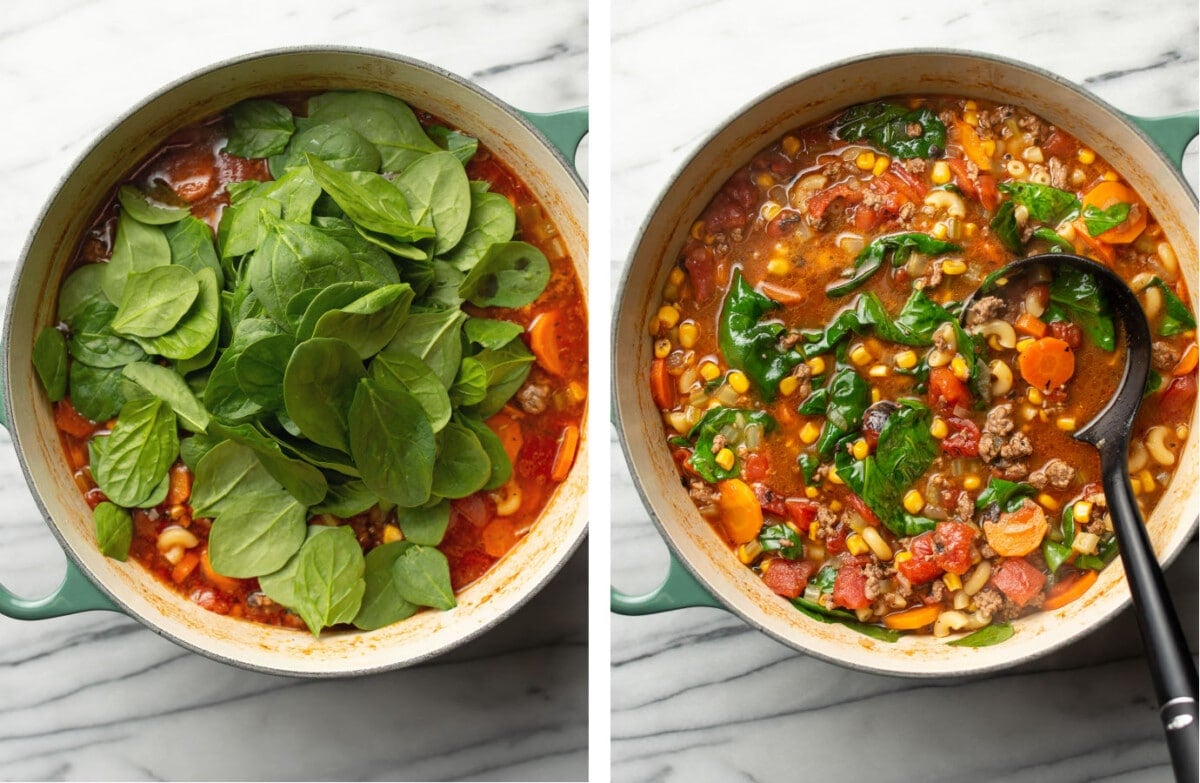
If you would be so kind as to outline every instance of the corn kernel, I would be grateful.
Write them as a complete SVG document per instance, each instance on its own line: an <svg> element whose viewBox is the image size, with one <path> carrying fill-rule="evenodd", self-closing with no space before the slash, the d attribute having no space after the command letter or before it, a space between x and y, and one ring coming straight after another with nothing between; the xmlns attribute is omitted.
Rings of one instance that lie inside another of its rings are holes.
<svg viewBox="0 0 1200 783"><path fill-rule="evenodd" d="M1063 416L1065 417L1059 417L1056 421L1056 427L1061 430L1070 432L1076 430L1076 421L1075 417Z"/></svg>
<svg viewBox="0 0 1200 783"><path fill-rule="evenodd" d="M781 380L779 384L779 393L784 396L789 396L797 390L799 386L799 379L794 376L788 376Z"/></svg>
<svg viewBox="0 0 1200 783"><path fill-rule="evenodd" d="M875 164L872 170L873 175L879 176L889 168L891 160L886 156L881 155L876 158Z"/></svg>
<svg viewBox="0 0 1200 783"><path fill-rule="evenodd" d="M830 482L836 484L844 484L844 482L838 474L836 465L830 465L827 475Z"/></svg>
<svg viewBox="0 0 1200 783"><path fill-rule="evenodd" d="M934 238L941 240L945 240L948 235L948 226L943 222L938 222L933 227L931 233Z"/></svg>
<svg viewBox="0 0 1200 783"><path fill-rule="evenodd" d="M1119 177L1115 171L1109 170L1102 175L1102 179L1109 181L1118 181Z"/></svg>
<svg viewBox="0 0 1200 783"><path fill-rule="evenodd" d="M782 206L775 202L769 201L764 204L760 210L760 214L764 220L764 221L769 222L775 219L782 210Z"/></svg>
<svg viewBox="0 0 1200 783"><path fill-rule="evenodd" d="M964 122L970 126L975 126L978 122L978 112L969 110L964 112L963 117Z"/></svg>
<svg viewBox="0 0 1200 783"><path fill-rule="evenodd" d="M829 503L829 509L835 513L840 512L844 508L843 504L839 501L835 499Z"/></svg>
<svg viewBox="0 0 1200 783"><path fill-rule="evenodd" d="M866 554L869 550L869 546L860 534L855 533L847 537L845 543L848 551L855 556Z"/></svg>
<svg viewBox="0 0 1200 783"><path fill-rule="evenodd" d="M775 184L775 180L773 176L766 172L761 172L755 177L756 184L763 189L768 189Z"/></svg>
<svg viewBox="0 0 1200 783"><path fill-rule="evenodd" d="M1095 152L1088 148L1084 147L1079 150L1077 154L1077 160L1084 165L1089 165L1093 163L1096 157Z"/></svg>
<svg viewBox="0 0 1200 783"><path fill-rule="evenodd" d="M749 390L750 386L749 380L745 374L739 370L732 370L727 377L727 381L731 388L739 394L744 394Z"/></svg>
<svg viewBox="0 0 1200 783"><path fill-rule="evenodd" d="M869 351L862 344L858 344L849 352L849 357L854 364L862 366L872 361L872 357Z"/></svg>
<svg viewBox="0 0 1200 783"><path fill-rule="evenodd" d="M776 257L771 259L767 265L767 272L772 275L777 276L782 276L791 271L792 265L785 259Z"/></svg>
<svg viewBox="0 0 1200 783"><path fill-rule="evenodd" d="M1177 438L1186 441L1190 432L1189 426L1185 424L1181 424L1176 427L1175 432Z"/></svg>
<svg viewBox="0 0 1200 783"><path fill-rule="evenodd" d="M973 474L967 474L963 480L963 487L967 490L978 490L982 484L980 476Z"/></svg>
<svg viewBox="0 0 1200 783"><path fill-rule="evenodd" d="M1072 513L1074 521L1079 524L1085 524L1090 521L1093 505L1091 501L1078 501L1073 505Z"/></svg>
<svg viewBox="0 0 1200 783"><path fill-rule="evenodd" d="M673 267L668 276L668 282L673 285L680 286L684 281L685 277L685 273L680 267Z"/></svg>
<svg viewBox="0 0 1200 783"><path fill-rule="evenodd" d="M710 381L714 380L721 375L719 367L711 361L703 361L699 367L699 373L705 381Z"/></svg>
<svg viewBox="0 0 1200 783"><path fill-rule="evenodd" d="M658 310L657 318L664 328L669 330L673 328L678 324L680 315L678 309L670 305L665 305Z"/></svg>
<svg viewBox="0 0 1200 783"><path fill-rule="evenodd" d="M902 551L896 554L895 554L893 562L898 564L912 560L913 556L911 552L907 551Z"/></svg>
<svg viewBox="0 0 1200 783"><path fill-rule="evenodd" d="M723 470L727 471L732 470L735 462L735 456L732 450L728 448L723 448L715 455L714 460Z"/></svg>
<svg viewBox="0 0 1200 783"><path fill-rule="evenodd" d="M692 226L690 234L692 238L698 241L703 239L705 231L705 225L703 221L696 221Z"/></svg>
<svg viewBox="0 0 1200 783"><path fill-rule="evenodd" d="M660 359L664 359L670 354L672 347L671 341L665 338L660 338L654 342L654 353L656 358Z"/></svg>
<svg viewBox="0 0 1200 783"><path fill-rule="evenodd" d="M577 381L572 381L567 388L567 393L570 400L575 403L579 403L585 400L587 395L587 390L585 386Z"/></svg>
<svg viewBox="0 0 1200 783"><path fill-rule="evenodd" d="M681 411L673 411L665 414L668 422L675 431L680 434L684 434L690 431L692 423L688 421L687 415Z"/></svg>
<svg viewBox="0 0 1200 783"><path fill-rule="evenodd" d="M982 142L981 146L983 150L988 157L994 157L996 150L996 144L994 140L989 139Z"/></svg>
<svg viewBox="0 0 1200 783"><path fill-rule="evenodd" d="M874 364L868 371L868 375L871 377L878 378L887 377L890 372L889 368L885 365L881 364Z"/></svg>
<svg viewBox="0 0 1200 783"><path fill-rule="evenodd" d="M903 496L902 504L907 512L914 515L918 513L925 507L925 501L919 490L911 489Z"/></svg>
<svg viewBox="0 0 1200 783"><path fill-rule="evenodd" d="M941 417L935 417L931 423L930 432L933 437L940 440L948 436L948 423Z"/></svg>
<svg viewBox="0 0 1200 783"><path fill-rule="evenodd" d="M852 453L855 458L859 460L865 459L870 454L870 448L865 439L860 438L854 442L852 449Z"/></svg>
<svg viewBox="0 0 1200 783"><path fill-rule="evenodd" d="M682 323L679 327L679 341L681 346L686 349L693 348L698 338L699 332L699 328L695 322L689 320Z"/></svg>
<svg viewBox="0 0 1200 783"><path fill-rule="evenodd" d="M937 161L934 165L931 172L931 178L934 184L945 184L949 182L951 178L951 172L948 164L944 161Z"/></svg>
<svg viewBox="0 0 1200 783"><path fill-rule="evenodd" d="M950 364L951 372L960 380L966 382L970 377L970 370L962 356L956 355L952 360Z"/></svg>
<svg viewBox="0 0 1200 783"><path fill-rule="evenodd" d="M942 578L943 583L945 584L946 588L953 592L962 589L962 583L959 575L952 573L946 573Z"/></svg>
<svg viewBox="0 0 1200 783"><path fill-rule="evenodd" d="M1042 493L1037 496L1038 503L1044 508L1050 511L1057 511L1060 507L1060 503L1047 493Z"/></svg>
<svg viewBox="0 0 1200 783"><path fill-rule="evenodd" d="M759 569L761 574L766 574L773 563L777 558L768 558L759 563Z"/></svg>
<svg viewBox="0 0 1200 783"><path fill-rule="evenodd" d="M1036 342L1035 338L1029 337L1021 337L1016 344L1016 350L1022 353L1027 350Z"/></svg>
<svg viewBox="0 0 1200 783"><path fill-rule="evenodd" d="M910 349L896 354L894 357L894 361L897 366L903 369L911 369L916 366L918 359L916 353Z"/></svg>
<svg viewBox="0 0 1200 783"><path fill-rule="evenodd" d="M878 402L882 399L881 391L877 388L872 387L871 392L871 397L873 404Z"/></svg>
<svg viewBox="0 0 1200 783"><path fill-rule="evenodd" d="M860 170L865 171L873 170L876 160L874 152L869 150L859 153L855 159L855 164Z"/></svg>
<svg viewBox="0 0 1200 783"><path fill-rule="evenodd" d="M1034 405L1042 405L1044 401L1044 395L1035 387L1030 387L1027 391L1027 400Z"/></svg>
<svg viewBox="0 0 1200 783"><path fill-rule="evenodd" d="M800 142L796 137L790 135L783 137L782 144L784 152L789 156L794 156L800 149Z"/></svg>
<svg viewBox="0 0 1200 783"><path fill-rule="evenodd" d="M809 421L801 428L800 437L803 442L810 445L816 442L820 435L820 427L813 422Z"/></svg>
<svg viewBox="0 0 1200 783"><path fill-rule="evenodd" d="M826 365L825 361L822 357L818 356L810 359L806 362L813 376L819 376L825 373Z"/></svg>
<svg viewBox="0 0 1200 783"><path fill-rule="evenodd" d="M382 537L382 542L385 544L391 543L403 540L403 535L399 527L393 524L389 524L384 526Z"/></svg>
<svg viewBox="0 0 1200 783"><path fill-rule="evenodd" d="M1142 493L1142 488L1141 483L1139 479L1135 477L1130 479L1130 483L1131 489L1135 495Z"/></svg>
<svg viewBox="0 0 1200 783"><path fill-rule="evenodd" d="M1148 469L1144 469L1139 474L1139 478L1142 485L1143 492L1148 494L1156 490L1156 483L1152 473Z"/></svg>
<svg viewBox="0 0 1200 783"><path fill-rule="evenodd" d="M963 259L955 258L945 259L942 263L942 270L944 274L954 276L964 274L967 270L967 265Z"/></svg>
<svg viewBox="0 0 1200 783"><path fill-rule="evenodd" d="M963 232L965 237L970 238L974 237L978 228L977 224L973 222L969 222L963 225Z"/></svg>
<svg viewBox="0 0 1200 783"><path fill-rule="evenodd" d="M743 564L750 565L762 554L763 548L758 540L752 540L752 541L739 545L737 549L737 554L738 558Z"/></svg>
<svg viewBox="0 0 1200 783"><path fill-rule="evenodd" d="M805 495L810 499L815 499L819 494L818 490L814 487L809 486L805 488ZM810 527L810 534L816 526Z"/></svg>

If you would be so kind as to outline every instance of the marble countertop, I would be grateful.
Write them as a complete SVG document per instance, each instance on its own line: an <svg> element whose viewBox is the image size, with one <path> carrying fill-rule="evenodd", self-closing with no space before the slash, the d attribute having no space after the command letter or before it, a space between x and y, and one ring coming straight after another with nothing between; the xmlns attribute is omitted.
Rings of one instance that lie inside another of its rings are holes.
<svg viewBox="0 0 1200 783"><path fill-rule="evenodd" d="M796 653L719 609L696 608L648 617L612 618L612 767L615 781L808 780L936 781L949 780L1080 781L1084 780L1163 781L1171 777L1132 611L1064 650L1014 670L966 681L918 681L857 673ZM1197 108L1197 8L1195 3L1159 0L1135 6L1115 0L976 4L890 3L751 5L737 0L640 2L613 0L612 271L615 282L646 212L674 171L707 134L741 106L790 76L848 56L904 47L970 48L1027 61L1082 84L1124 111L1153 116ZM666 548L642 508L623 461L614 457L612 472L612 582L629 593L652 589L666 572ZM1166 575L1194 652L1197 642L1197 550L1194 539ZM1195 187L1195 142L1186 166Z"/></svg>
<svg viewBox="0 0 1200 783"><path fill-rule="evenodd" d="M425 666L356 680L300 681L242 671L187 652L121 615L96 612L34 623L0 618L0 779L462 779L577 780L587 776L587 547L583 546L549 586L508 621L469 644ZM526 0L498 4L304 1L257 3L216 0L199 5L126 0L9 3L0 17L0 103L7 108L0 141L0 300L6 302L8 283L32 222L56 183L95 135L131 105L170 81L223 58L273 47L307 44L344 44L395 51L440 65L473 80L516 107L539 112L587 104L587 3L583 0L547 4ZM64 558L37 513L6 434L0 434L0 582L24 595L42 595L60 581Z"/></svg>

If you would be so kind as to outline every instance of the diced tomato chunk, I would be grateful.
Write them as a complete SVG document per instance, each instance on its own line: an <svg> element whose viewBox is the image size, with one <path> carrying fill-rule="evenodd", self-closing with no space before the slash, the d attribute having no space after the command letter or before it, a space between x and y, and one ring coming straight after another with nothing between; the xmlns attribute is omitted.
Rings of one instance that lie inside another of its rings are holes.
<svg viewBox="0 0 1200 783"><path fill-rule="evenodd" d="M450 576L452 589L457 590L478 579L489 569L496 559L479 550L470 550L459 557L450 559Z"/></svg>
<svg viewBox="0 0 1200 783"><path fill-rule="evenodd" d="M864 195L861 189L854 189L844 182L840 182L816 193L806 201L806 209L815 220L822 220L826 211L833 202L838 199L843 199L850 203L858 203L863 200Z"/></svg>
<svg viewBox="0 0 1200 783"><path fill-rule="evenodd" d="M848 535L847 529L839 523L825 539L826 550L829 555L835 555L847 551L846 542Z"/></svg>
<svg viewBox="0 0 1200 783"><path fill-rule="evenodd" d="M1173 378L1163 391L1158 406L1159 413L1162 418L1169 421L1182 421L1188 416L1197 392L1197 384L1196 375L1190 374Z"/></svg>
<svg viewBox="0 0 1200 783"><path fill-rule="evenodd" d="M524 477L549 479L551 468L558 450L557 438L535 433L526 438L519 452L517 461L515 466L518 473Z"/></svg>
<svg viewBox="0 0 1200 783"><path fill-rule="evenodd" d="M756 452L748 455L743 462L742 471L744 480L751 483L763 481L767 477L769 470L769 461L766 455Z"/></svg>
<svg viewBox="0 0 1200 783"><path fill-rule="evenodd" d="M1054 130L1041 145L1042 150L1044 155L1062 158L1073 156L1078 146L1076 141L1069 135L1059 130Z"/></svg>
<svg viewBox="0 0 1200 783"><path fill-rule="evenodd" d="M845 503L861 516L865 522L874 527L879 527L881 522L877 515L870 508L863 499L853 492L847 492L845 499Z"/></svg>
<svg viewBox="0 0 1200 783"><path fill-rule="evenodd" d="M790 235L803 220L802 216L796 211L789 209L785 209L780 211L778 215L767 224L766 231L767 236L773 239L780 239Z"/></svg>
<svg viewBox="0 0 1200 783"><path fill-rule="evenodd" d="M55 403L54 410L55 421L57 428L77 438L88 439L99 426L80 414L76 410L68 399L63 399Z"/></svg>
<svg viewBox="0 0 1200 783"><path fill-rule="evenodd" d="M950 521L942 521L937 524L933 532L934 560L939 567L947 572L959 575L966 573L971 568L971 545L975 535L973 528L966 524Z"/></svg>
<svg viewBox="0 0 1200 783"><path fill-rule="evenodd" d="M780 495L765 484L760 482L752 485L753 492L763 512L783 517L786 513L785 500L784 496Z"/></svg>
<svg viewBox="0 0 1200 783"><path fill-rule="evenodd" d="M961 405L965 406L971 403L971 395L966 385L947 367L938 367L931 369L929 379L929 395L933 403L944 410L950 410Z"/></svg>
<svg viewBox="0 0 1200 783"><path fill-rule="evenodd" d="M705 246L697 243L686 252L684 263L688 271L696 299L701 302L706 301L712 296L715 284L715 259L711 250Z"/></svg>
<svg viewBox="0 0 1200 783"><path fill-rule="evenodd" d="M950 416L946 418L949 434L941 442L941 450L950 456L957 457L977 457L981 431L975 423L968 419Z"/></svg>
<svg viewBox="0 0 1200 783"><path fill-rule="evenodd" d="M1023 558L1009 558L994 570L990 582L1018 606L1023 607L1035 596L1040 593L1046 583L1046 575Z"/></svg>
<svg viewBox="0 0 1200 783"><path fill-rule="evenodd" d="M772 558L769 567L763 575L763 580L770 589L777 594L787 598L796 598L803 593L809 579L816 570L816 566L813 562L805 560L794 561L783 558Z"/></svg>
<svg viewBox="0 0 1200 783"><path fill-rule="evenodd" d="M866 595L866 588L867 578L862 569L867 562L865 557L845 558L836 576L832 596L834 603L848 609L858 609L870 606L870 601Z"/></svg>
<svg viewBox="0 0 1200 783"><path fill-rule="evenodd" d="M936 551L932 530L912 538L909 542L907 550L913 557L896 561L896 570L914 586L926 583L940 576L944 571L935 558Z"/></svg>
<svg viewBox="0 0 1200 783"><path fill-rule="evenodd" d="M1080 348L1082 344L1082 332L1080 328L1074 324L1067 321L1053 321L1048 326L1048 332L1050 336L1063 341L1073 350Z"/></svg>
<svg viewBox="0 0 1200 783"><path fill-rule="evenodd" d="M890 180L896 189L912 201L917 202L923 200L928 190L923 180L917 177L905 167L901 166L889 167L882 176Z"/></svg>
<svg viewBox="0 0 1200 783"><path fill-rule="evenodd" d="M785 502L785 509L789 518L803 533L807 533L818 512L819 504L812 500L805 498L787 498Z"/></svg>

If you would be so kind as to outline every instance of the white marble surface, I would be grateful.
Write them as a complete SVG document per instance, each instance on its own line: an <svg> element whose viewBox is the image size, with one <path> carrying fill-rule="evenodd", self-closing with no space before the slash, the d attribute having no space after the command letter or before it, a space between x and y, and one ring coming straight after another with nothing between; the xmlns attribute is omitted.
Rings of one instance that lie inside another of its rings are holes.
<svg viewBox="0 0 1200 783"><path fill-rule="evenodd" d="M247 673L186 652L120 615L99 612L28 624L0 617L0 779L583 779L587 768L586 545L542 593L492 633L426 666L358 680L310 682ZM6 106L0 145L0 303L32 221L58 180L94 135L135 102L168 82L222 58L272 47L309 43L346 44L389 50L427 60L468 77L522 110L549 111L587 104L587 6L585 0L482 2L165 2L43 0L5 4L0 17L0 105ZM63 557L36 513L6 435L0 434L0 581L26 595L42 594L61 579Z"/></svg>
<svg viewBox="0 0 1200 783"><path fill-rule="evenodd" d="M1170 774L1133 616L1130 611L1068 649L1016 670L970 681L914 681L852 672L796 653L718 609L690 609L651 617L613 617L612 752L614 781L836 780L909 781L1169 780ZM925 46L971 48L1028 61L1085 85L1124 111L1152 115L1197 108L1197 6L1192 0L971 3L771 3L613 0L613 150L612 262L615 281L645 213L671 174L704 136L740 106L789 77L841 58L886 49ZM641 506L622 460L612 467L612 583L630 593L651 589L665 573L665 547ZM1196 650L1197 551L1194 540L1167 575ZM1187 165L1195 184L1195 153Z"/></svg>

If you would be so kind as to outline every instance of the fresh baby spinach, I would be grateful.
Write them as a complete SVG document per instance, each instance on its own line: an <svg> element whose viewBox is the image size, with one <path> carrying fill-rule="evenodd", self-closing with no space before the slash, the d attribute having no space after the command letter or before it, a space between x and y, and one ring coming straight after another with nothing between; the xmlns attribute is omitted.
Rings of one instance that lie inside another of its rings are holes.
<svg viewBox="0 0 1200 783"><path fill-rule="evenodd" d="M251 99L236 104L229 111L231 130L225 150L228 154L246 158L261 158L283 152L295 130L295 123L291 112L284 106L274 101L262 99Z"/></svg>
<svg viewBox="0 0 1200 783"><path fill-rule="evenodd" d="M403 170L395 182L396 187L403 193L414 221L421 225L432 225L436 233L433 252L438 255L448 252L457 245L464 235L469 219L472 201L468 179L462 162L450 152L437 152L422 157Z"/></svg>
<svg viewBox="0 0 1200 783"><path fill-rule="evenodd" d="M311 98L308 103L309 119L314 123L333 123L345 125L353 129L375 146L381 155L383 171L400 172L425 155L439 151L439 147L427 136L412 110L403 102L390 96L368 92L328 92Z"/></svg>
<svg viewBox="0 0 1200 783"><path fill-rule="evenodd" d="M412 216L405 197L395 184L380 175L369 172L341 172L317 158L308 155L307 162L316 180L323 189L358 227L404 241L410 241L433 236L434 228L420 225Z"/></svg>
<svg viewBox="0 0 1200 783"><path fill-rule="evenodd" d="M491 477L491 466L489 456L472 430L457 422L451 421L437 435L438 446L431 487L433 494L447 498L463 498L485 487Z"/></svg>
<svg viewBox="0 0 1200 783"><path fill-rule="evenodd" d="M396 560L415 544L407 540L393 542L376 547L366 554L364 566L364 592L358 613L352 621L355 626L363 630L372 630L384 627L414 614L419 607L405 599L401 594L396 580L394 567Z"/></svg>
<svg viewBox="0 0 1200 783"><path fill-rule="evenodd" d="M432 490L436 448L434 433L419 403L404 387L385 378L360 380L349 410L349 430L350 452L362 475L363 483L380 497L402 507L420 506L429 500Z"/></svg>
<svg viewBox="0 0 1200 783"><path fill-rule="evenodd" d="M168 265L130 274L120 305L111 322L111 328L117 333L132 337L153 338L164 334L174 328L188 311L199 294L199 284L192 272L182 266Z"/></svg>
<svg viewBox="0 0 1200 783"><path fill-rule="evenodd" d="M121 561L127 559L133 536L133 524L131 515L127 510L111 502L106 501L97 505L93 512L93 519L98 549L105 556Z"/></svg>
<svg viewBox="0 0 1200 783"><path fill-rule="evenodd" d="M414 295L410 286L404 282L378 288L343 307L329 310L321 315L313 330L313 337L340 339L352 347L361 359L367 359L376 354L391 341L407 316Z"/></svg>
<svg viewBox="0 0 1200 783"><path fill-rule="evenodd" d="M92 465L93 476L98 486L111 501L126 507L137 506L150 496L167 473L179 453L179 442L176 426L176 415L165 402L153 397L128 402L123 405L110 435L96 439L103 444L99 462Z"/></svg>
<svg viewBox="0 0 1200 783"><path fill-rule="evenodd" d="M292 138L284 152L271 158L269 163L271 174L281 179L289 169L306 166L306 155L310 155L323 161L333 168L342 171L378 171L383 161L377 148L354 129L344 125L327 123L314 125L299 131Z"/></svg>
<svg viewBox="0 0 1200 783"><path fill-rule="evenodd" d="M110 303L101 287L107 264L100 263L90 263L79 267L68 275L59 290L58 298L57 319L62 322L73 323L87 306L94 303Z"/></svg>
<svg viewBox="0 0 1200 783"><path fill-rule="evenodd" d="M209 414L181 376L167 367L147 362L137 362L125 366L122 372L124 376L151 394L169 405L178 417L181 425L193 432L205 432L209 422Z"/></svg>
<svg viewBox="0 0 1200 783"><path fill-rule="evenodd" d="M500 242L490 245L484 255L466 276L459 288L459 293L467 300L480 307L521 307L531 303L541 294L549 280L550 270L546 257L535 247L523 242Z"/></svg>
<svg viewBox="0 0 1200 783"><path fill-rule="evenodd" d="M123 389L123 377L122 368L99 368L88 365L80 361L73 361L70 366L68 377L71 403L78 413L93 421L102 422L117 416L126 399Z"/></svg>
<svg viewBox="0 0 1200 783"><path fill-rule="evenodd" d="M165 225L175 223L190 215L190 210L185 207L174 207L162 204L152 203L148 196L134 186L127 185L118 189L118 199L123 211L139 222L146 225Z"/></svg>
<svg viewBox="0 0 1200 783"><path fill-rule="evenodd" d="M68 372L66 337L55 327L45 327L39 334L34 343L32 358L35 370L51 402L56 402L66 395Z"/></svg>
<svg viewBox="0 0 1200 783"><path fill-rule="evenodd" d="M446 610L456 607L456 602L450 580L448 562L444 554L435 548L419 545L413 545L400 555L393 565L394 577L398 591L403 598L414 604Z"/></svg>
<svg viewBox="0 0 1200 783"><path fill-rule="evenodd" d="M834 132L837 138L848 141L870 140L877 147L900 159L940 157L946 150L946 126L929 107L925 107L909 110L897 105L884 102L875 102L856 106L845 111L835 123Z"/></svg>
<svg viewBox="0 0 1200 783"><path fill-rule="evenodd" d="M451 514L451 507L449 501L443 500L431 506L397 509L397 522L404 535L404 540L414 544L436 546L441 543L448 527Z"/></svg>
<svg viewBox="0 0 1200 783"><path fill-rule="evenodd" d="M135 219L127 212L123 211L118 218L116 235L110 260L104 267L101 287L109 302L121 302L127 280L131 273L144 271L159 266L165 266L171 263L171 250L165 234L160 227L143 224Z"/></svg>
<svg viewBox="0 0 1200 783"><path fill-rule="evenodd" d="M359 380L367 374L354 348L340 339L314 338L299 344L293 353L284 374L283 393L287 413L308 439L318 444L350 453L349 434L352 402L355 398Z"/></svg>
<svg viewBox="0 0 1200 783"><path fill-rule="evenodd" d="M462 238L452 250L443 256L444 260L462 272L469 272L480 260L492 244L507 242L512 239L516 226L514 209L508 199L499 194L484 191L471 193L471 211Z"/></svg>
<svg viewBox="0 0 1200 783"><path fill-rule="evenodd" d="M397 349L385 355L380 355L371 360L370 377L379 380L384 379L405 388L417 401L427 417L434 432L439 432L450 420L452 408L450 394L427 364L413 354Z"/></svg>
<svg viewBox="0 0 1200 783"><path fill-rule="evenodd" d="M119 367L144 358L145 353L138 344L117 335L112 331L111 324L118 309L107 302L98 301L87 305L69 326L71 333L68 342L68 349L72 358L94 367L105 368Z"/></svg>

